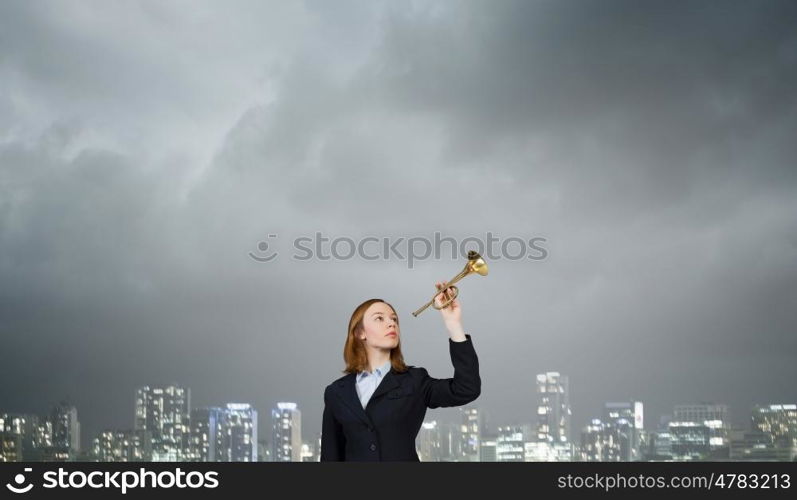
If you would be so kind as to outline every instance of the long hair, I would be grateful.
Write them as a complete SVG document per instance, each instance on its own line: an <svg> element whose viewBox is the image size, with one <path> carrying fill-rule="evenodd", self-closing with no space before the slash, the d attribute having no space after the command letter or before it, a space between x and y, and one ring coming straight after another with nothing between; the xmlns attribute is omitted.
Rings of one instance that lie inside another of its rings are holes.
<svg viewBox="0 0 797 500"><path fill-rule="evenodd" d="M355 373L369 370L366 348L363 341L356 335L363 329L363 320L366 310L373 304L379 302L385 303L395 312L393 306L381 299L374 298L368 300L357 306L352 314L349 322L348 331L343 353L346 367L343 371L345 373ZM391 350L390 357L392 368L398 372L403 372L407 370L401 350L401 341L399 337L399 342L396 347Z"/></svg>

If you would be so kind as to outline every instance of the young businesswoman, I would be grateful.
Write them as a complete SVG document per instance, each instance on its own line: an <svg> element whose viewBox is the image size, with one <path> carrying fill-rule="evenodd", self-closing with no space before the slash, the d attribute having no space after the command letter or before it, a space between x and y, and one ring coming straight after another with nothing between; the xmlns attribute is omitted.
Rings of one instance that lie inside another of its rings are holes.
<svg viewBox="0 0 797 500"><path fill-rule="evenodd" d="M425 368L405 365L400 346L400 332L398 316L392 306L380 299L371 299L357 306L351 317L344 349L345 375L326 386L324 394L321 461L419 461L414 444L427 408L460 406L472 402L479 396L481 388L478 359L470 335L464 333L461 320L461 305L457 299L440 311L449 335L449 349L454 371L453 378L438 379L431 377ZM439 307L448 297L446 292L445 299L436 296L435 302ZM445 283L437 282L436 287L440 291Z"/></svg>

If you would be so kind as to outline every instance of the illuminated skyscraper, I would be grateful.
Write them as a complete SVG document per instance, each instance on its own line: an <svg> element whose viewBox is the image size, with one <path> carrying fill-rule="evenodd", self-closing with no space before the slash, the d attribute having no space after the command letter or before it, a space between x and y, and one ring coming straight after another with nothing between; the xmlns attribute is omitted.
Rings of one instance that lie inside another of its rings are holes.
<svg viewBox="0 0 797 500"><path fill-rule="evenodd" d="M481 431L483 427L483 416L479 409L475 407L460 407L461 422L455 440L456 440L454 461L463 462L478 462L480 458L480 445Z"/></svg>
<svg viewBox="0 0 797 500"><path fill-rule="evenodd" d="M272 460L276 462L301 462L302 443L301 434L301 413L296 403L288 402L278 402L276 408L272 410Z"/></svg>
<svg viewBox="0 0 797 500"><path fill-rule="evenodd" d="M190 390L173 384L165 387L156 387L144 386L136 390L135 415L135 430L139 431L144 430L149 431L152 437L152 461L162 461L173 462L191 460L189 449L189 436Z"/></svg>
<svg viewBox="0 0 797 500"><path fill-rule="evenodd" d="M317 451L314 443L306 442L302 444L301 457L301 462L316 462L320 461L320 455Z"/></svg>
<svg viewBox="0 0 797 500"><path fill-rule="evenodd" d="M424 421L416 439L416 448L420 461L427 462L443 462L469 460L460 457L463 446L462 441L467 441L467 434L463 434L463 425L439 420Z"/></svg>
<svg viewBox="0 0 797 500"><path fill-rule="evenodd" d="M192 409L190 415L190 429L189 448L191 457L191 461L204 462L217 462L218 429L222 416L223 409L216 407L207 407Z"/></svg>
<svg viewBox="0 0 797 500"><path fill-rule="evenodd" d="M561 444L571 442L570 433L571 410L569 400L569 386L568 377L556 372L549 372L542 374L538 374L536 380L536 437L537 441L552 444Z"/></svg>
<svg viewBox="0 0 797 500"><path fill-rule="evenodd" d="M628 419L620 417L609 421L603 421L599 419L594 419L582 429L581 438L581 460L586 461L609 462L630 461L634 460L633 447L635 432L633 425Z"/></svg>
<svg viewBox="0 0 797 500"><path fill-rule="evenodd" d="M498 461L497 454L497 445L498 435L492 432L486 433L482 432L480 441L479 462L494 462Z"/></svg>
<svg viewBox="0 0 797 500"><path fill-rule="evenodd" d="M22 450L22 439L20 435L9 432L5 432L0 429L0 462L19 462L25 460Z"/></svg>
<svg viewBox="0 0 797 500"><path fill-rule="evenodd" d="M679 405L675 406L673 417L668 427L671 444L671 452L674 460L728 459L729 455L729 437L730 425L729 414L727 405L702 403L701 404Z"/></svg>
<svg viewBox="0 0 797 500"><path fill-rule="evenodd" d="M222 414L221 424L218 432L217 461L242 462L257 462L257 412L250 404L228 403Z"/></svg>
<svg viewBox="0 0 797 500"><path fill-rule="evenodd" d="M770 405L757 405L753 407L751 417L753 429L770 435L773 443L789 446L797 446L797 404L774 404Z"/></svg>
<svg viewBox="0 0 797 500"><path fill-rule="evenodd" d="M77 456L80 450L80 425L78 420L77 409L67 401L63 401L53 407L50 416L50 420L52 424L52 446L64 454L64 459L72 459Z"/></svg>
<svg viewBox="0 0 797 500"><path fill-rule="evenodd" d="M443 452L442 435L443 428L436 420L423 422L418 434L416 442L416 448L420 461L425 462L438 462L443 461Z"/></svg>
<svg viewBox="0 0 797 500"><path fill-rule="evenodd" d="M797 461L797 404L772 404L770 405L754 405L751 414L751 430L742 429L732 430L730 434L730 459L745 461Z"/></svg>
<svg viewBox="0 0 797 500"><path fill-rule="evenodd" d="M603 422L611 425L609 429L614 435L613 442L616 449L611 452L612 461L637 461L642 459L642 444L644 428L643 403L636 401L629 402L608 402L604 404Z"/></svg>
<svg viewBox="0 0 797 500"><path fill-rule="evenodd" d="M93 441L92 454L93 460L101 462L139 462L152 460L151 437L149 431L143 430L136 431L130 430L105 430L97 435Z"/></svg>
<svg viewBox="0 0 797 500"><path fill-rule="evenodd" d="M247 462L258 461L257 426L257 411L249 404L230 403L223 408L215 407L192 409L191 416L190 447L192 460L204 462Z"/></svg>
<svg viewBox="0 0 797 500"><path fill-rule="evenodd" d="M524 442L525 444L524 430L523 426L514 425L510 426L499 426L497 430L497 436L495 442L495 459L499 462L521 462L525 461L525 451Z"/></svg>
<svg viewBox="0 0 797 500"><path fill-rule="evenodd" d="M46 456L52 455L53 444L52 437L52 422L47 418L42 418L34 414L15 414L1 413L0 418L0 433L4 433L8 443L13 444L13 452L16 457L21 457L26 461L41 461ZM16 447L17 437L18 437L22 448Z"/></svg>

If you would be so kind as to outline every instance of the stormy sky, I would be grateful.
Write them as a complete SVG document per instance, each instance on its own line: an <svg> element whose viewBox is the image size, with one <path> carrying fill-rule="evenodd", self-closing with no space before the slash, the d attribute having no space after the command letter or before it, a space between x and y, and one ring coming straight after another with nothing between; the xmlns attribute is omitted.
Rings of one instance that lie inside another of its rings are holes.
<svg viewBox="0 0 797 500"><path fill-rule="evenodd" d="M408 262L405 257L295 260L294 238L434 238L539 238L546 258L493 258L488 277L467 277L460 285L463 321L480 358L483 387L478 403L494 425L528 422L534 415L534 375L555 370L570 376L574 436L609 401L642 400L648 430L677 403L712 402L729 404L734 424L745 426L752 404L797 401L797 30L795 2L426 1L116 2L3 1L0 14L0 412L44 413L65 396L77 406L85 445L103 428L132 428L135 387L176 382L192 389L192 407L248 401L260 411L260 438L268 437L269 411L278 400L298 402L306 440L319 433L324 387L343 373L342 349L349 315L361 301L377 296L391 302L400 314L405 360L441 378L452 376L446 332L437 311L409 314L432 296L434 281L452 278L465 264L444 245L441 257ZM427 418L450 415L450 410L429 410Z"/></svg>

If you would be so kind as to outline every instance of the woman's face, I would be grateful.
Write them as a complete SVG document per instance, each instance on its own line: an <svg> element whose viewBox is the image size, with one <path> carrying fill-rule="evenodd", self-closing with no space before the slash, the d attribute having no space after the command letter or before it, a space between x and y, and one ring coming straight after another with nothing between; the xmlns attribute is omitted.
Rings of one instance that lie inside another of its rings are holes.
<svg viewBox="0 0 797 500"><path fill-rule="evenodd" d="M399 342L400 333L397 316L390 306L382 302L376 302L367 309L363 318L363 328L358 334L359 338L362 339L367 346L389 349L395 348Z"/></svg>

